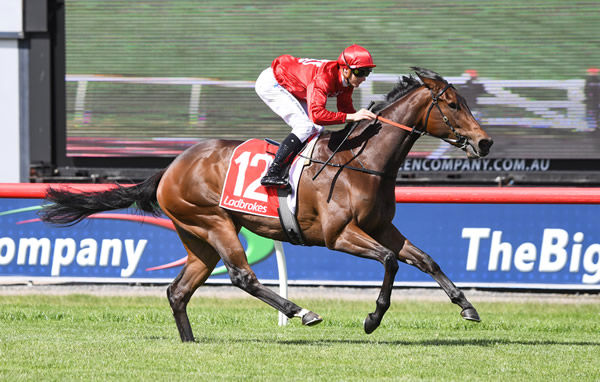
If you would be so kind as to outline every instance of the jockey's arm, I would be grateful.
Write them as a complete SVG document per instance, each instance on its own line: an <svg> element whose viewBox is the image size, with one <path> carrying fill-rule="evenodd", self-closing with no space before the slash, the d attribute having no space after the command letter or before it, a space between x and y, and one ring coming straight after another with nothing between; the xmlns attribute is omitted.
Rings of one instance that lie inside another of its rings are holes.
<svg viewBox="0 0 600 382"><path fill-rule="evenodd" d="M351 114L356 113L356 111L353 105L352 94L354 93L350 90L351 91L344 91L340 94L337 97L337 107L338 111L343 112L347 114Z"/></svg>
<svg viewBox="0 0 600 382"><path fill-rule="evenodd" d="M327 99L327 93L319 86L312 82L307 88L307 101L309 116L313 122L319 125L332 125L345 123L347 114L343 112L333 112L326 109Z"/></svg>

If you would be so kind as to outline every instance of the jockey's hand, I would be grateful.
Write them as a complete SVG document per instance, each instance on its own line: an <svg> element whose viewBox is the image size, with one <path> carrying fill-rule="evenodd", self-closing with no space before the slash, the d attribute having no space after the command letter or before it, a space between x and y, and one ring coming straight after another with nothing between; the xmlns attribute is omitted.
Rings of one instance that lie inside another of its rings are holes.
<svg viewBox="0 0 600 382"><path fill-rule="evenodd" d="M374 113L369 110L362 108L364 109L361 109L355 113L349 114L346 115L346 120L347 122L351 122L363 120L373 120L377 117Z"/></svg>

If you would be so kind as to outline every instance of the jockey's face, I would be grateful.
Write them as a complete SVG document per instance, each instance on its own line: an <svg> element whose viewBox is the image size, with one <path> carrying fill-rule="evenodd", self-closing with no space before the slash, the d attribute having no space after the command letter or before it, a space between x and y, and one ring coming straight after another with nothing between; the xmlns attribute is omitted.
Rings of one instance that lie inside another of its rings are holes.
<svg viewBox="0 0 600 382"><path fill-rule="evenodd" d="M347 83L354 88L358 88L362 82L364 82L366 78L366 76L358 76L352 72L354 71L349 68L345 67L342 70L342 74Z"/></svg>

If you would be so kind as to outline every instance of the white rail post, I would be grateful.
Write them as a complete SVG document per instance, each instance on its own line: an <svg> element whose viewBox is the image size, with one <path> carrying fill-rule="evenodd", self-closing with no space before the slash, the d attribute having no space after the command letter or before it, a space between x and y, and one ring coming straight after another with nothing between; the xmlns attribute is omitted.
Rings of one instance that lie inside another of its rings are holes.
<svg viewBox="0 0 600 382"><path fill-rule="evenodd" d="M199 83L193 83L191 89L190 96L190 100L188 114L188 122L191 127L199 126L199 110L201 91L202 85Z"/></svg>
<svg viewBox="0 0 600 382"><path fill-rule="evenodd" d="M288 285L287 270L285 256L283 247L281 242L277 241L274 241L274 247L275 249L278 268L279 280L280 296L287 299L288 295ZM283 326L287 325L288 318L283 313L279 312L279 326Z"/></svg>
<svg viewBox="0 0 600 382"><path fill-rule="evenodd" d="M88 83L88 80L78 80L77 83L77 87L75 101L75 116L74 116L76 124L81 127L85 122L85 101Z"/></svg>

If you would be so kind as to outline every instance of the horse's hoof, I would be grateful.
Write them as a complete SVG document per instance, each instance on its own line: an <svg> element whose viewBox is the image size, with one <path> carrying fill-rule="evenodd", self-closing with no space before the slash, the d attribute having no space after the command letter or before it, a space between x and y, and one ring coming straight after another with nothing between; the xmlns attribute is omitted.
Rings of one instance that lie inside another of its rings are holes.
<svg viewBox="0 0 600 382"><path fill-rule="evenodd" d="M302 318L302 324L306 326L313 326L323 321L322 317L315 313L311 311L309 311L309 312L303 315Z"/></svg>
<svg viewBox="0 0 600 382"><path fill-rule="evenodd" d="M379 326L379 322L373 318L373 314L369 314L365 319L363 323L364 329L366 334L370 334Z"/></svg>
<svg viewBox="0 0 600 382"><path fill-rule="evenodd" d="M479 316L477 312L474 308L466 308L462 310L461 315L464 319L472 321L479 322L481 321Z"/></svg>

